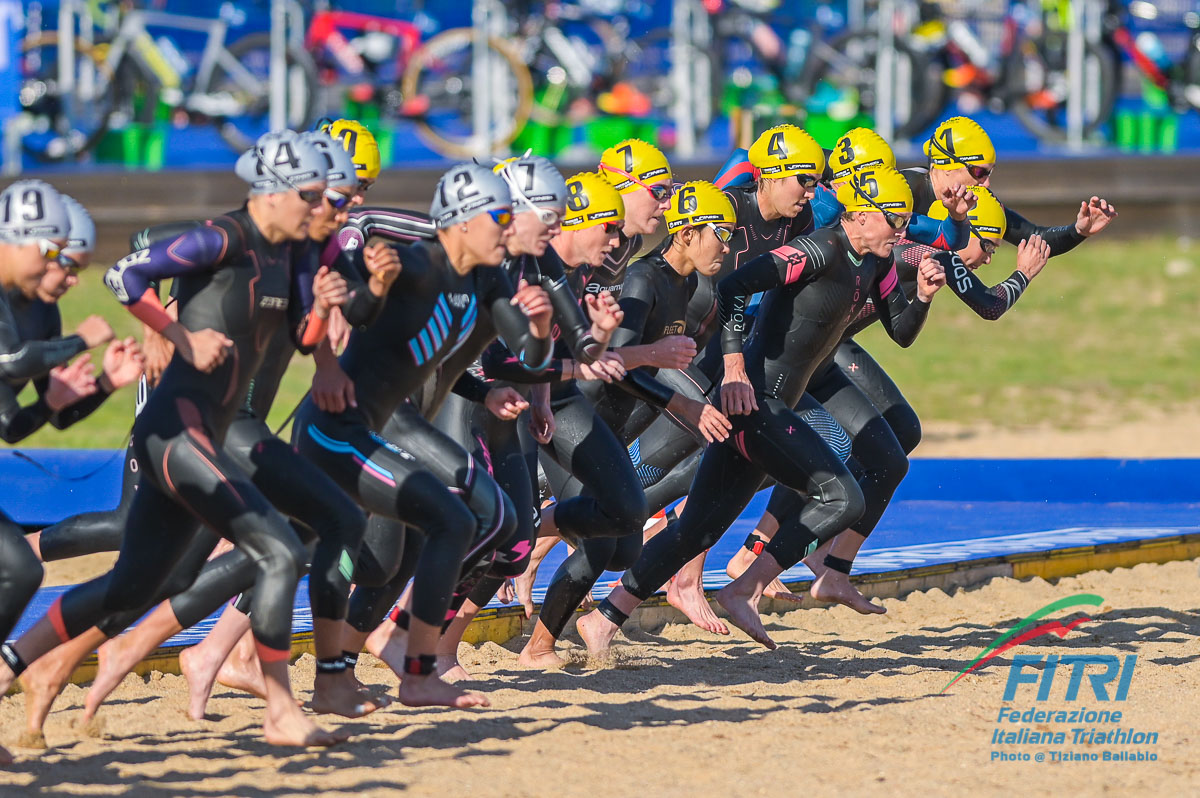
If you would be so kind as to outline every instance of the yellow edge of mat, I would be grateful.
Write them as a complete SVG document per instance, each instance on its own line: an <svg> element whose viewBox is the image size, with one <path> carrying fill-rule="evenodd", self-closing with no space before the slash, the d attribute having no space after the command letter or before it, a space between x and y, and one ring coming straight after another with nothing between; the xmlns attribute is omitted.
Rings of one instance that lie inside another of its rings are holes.
<svg viewBox="0 0 1200 798"><path fill-rule="evenodd" d="M1095 570L1110 570L1142 564L1194 559L1200 557L1200 534L1077 547L951 563L856 576L852 579L868 597L894 597L913 590L970 586L998 576L1010 576L1017 579L1036 577L1051 580ZM464 635L464 642L476 645L485 642L502 644L522 634L526 620L521 606L483 609ZM162 647L139 663L134 672L143 676L155 671L166 674L180 674L178 655L184 646ZM71 683L81 684L92 681L97 671L96 656L92 655L72 674ZM292 658L314 653L312 632L295 634L292 644ZM630 618L638 623L638 615L660 614L664 607L675 613L663 596L655 596ZM793 592L800 593L811 584L809 580L786 583ZM10 692L19 692L19 683Z"/></svg>

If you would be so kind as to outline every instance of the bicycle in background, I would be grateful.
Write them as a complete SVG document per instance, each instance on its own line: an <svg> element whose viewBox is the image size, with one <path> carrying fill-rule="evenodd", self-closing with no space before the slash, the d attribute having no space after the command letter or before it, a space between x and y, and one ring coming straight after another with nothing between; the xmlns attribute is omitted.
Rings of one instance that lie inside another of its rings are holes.
<svg viewBox="0 0 1200 798"><path fill-rule="evenodd" d="M244 23L244 14L232 3L223 3L214 18L138 9L125 2L116 7L91 0L86 3L69 2L70 32L33 30L22 44L20 100L25 124L24 149L42 162L78 159L97 145L106 130L133 122L151 124L164 112L175 123L213 123L233 149L241 151L268 129L270 40L267 33L252 34L228 43L230 29ZM293 44L287 51L288 103L285 116L289 127L302 130L314 120L315 68L304 49ZM192 32L204 36L204 49L194 66L165 33L155 36L150 31Z"/></svg>

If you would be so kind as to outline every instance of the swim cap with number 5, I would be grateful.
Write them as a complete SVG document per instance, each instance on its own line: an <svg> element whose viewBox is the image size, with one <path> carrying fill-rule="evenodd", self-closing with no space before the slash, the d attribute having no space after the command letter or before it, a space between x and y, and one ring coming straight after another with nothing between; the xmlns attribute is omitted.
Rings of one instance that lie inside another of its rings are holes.
<svg viewBox="0 0 1200 798"><path fill-rule="evenodd" d="M840 180L863 169L880 167L895 168L896 162L894 154L889 144L877 133L869 128L859 127L849 131L838 140L830 156L829 160L834 180Z"/></svg>
<svg viewBox="0 0 1200 798"><path fill-rule="evenodd" d="M749 148L748 157L751 164L758 169L762 178L776 179L799 173L822 173L825 165L825 153L811 135L795 125L785 124L769 128L761 134Z"/></svg>
<svg viewBox="0 0 1200 798"><path fill-rule="evenodd" d="M855 211L878 212L883 210L899 213L913 212L913 197L910 187L902 174L893 168L871 168L862 170L837 188L837 198L846 211Z"/></svg>
<svg viewBox="0 0 1200 798"><path fill-rule="evenodd" d="M615 186L598 172L583 172L570 177L567 181L566 213L561 224L563 230L579 230L610 222L619 222L624 219L625 211L624 202Z"/></svg>
<svg viewBox="0 0 1200 798"><path fill-rule="evenodd" d="M924 144L924 152L930 159L933 168L949 171L962 168L966 165L985 164L996 164L996 153L990 137L980 125L970 118L960 116L945 120L935 129L933 136Z"/></svg>
<svg viewBox="0 0 1200 798"><path fill-rule="evenodd" d="M712 183L705 181L691 181L679 187L672 198L671 205L664 213L667 231L672 233L685 226L695 226L703 224L731 224L737 222L732 204L727 196Z"/></svg>

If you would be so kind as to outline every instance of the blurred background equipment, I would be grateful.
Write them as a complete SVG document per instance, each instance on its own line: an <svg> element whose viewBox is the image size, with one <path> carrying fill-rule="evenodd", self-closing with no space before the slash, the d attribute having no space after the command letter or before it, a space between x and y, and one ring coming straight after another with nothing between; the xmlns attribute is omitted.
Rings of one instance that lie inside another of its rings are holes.
<svg viewBox="0 0 1200 798"><path fill-rule="evenodd" d="M205 6L192 0L49 0L24 3L0 0L8 57L0 59L0 81L12 89L0 105L7 173L61 163L116 163L132 168L223 166L271 125L304 128L323 115L357 117L377 134L385 162L432 166L453 159L531 149L568 163L588 163L606 147L631 135L655 142L678 161L716 162L772 124L799 123L826 146L851 127L869 125L891 140L903 157L948 115L971 114L990 130L1006 155L1092 151L1166 152L1200 146L1200 7L1196 0L736 0L477 0L469 5L442 0L266 0Z"/></svg>

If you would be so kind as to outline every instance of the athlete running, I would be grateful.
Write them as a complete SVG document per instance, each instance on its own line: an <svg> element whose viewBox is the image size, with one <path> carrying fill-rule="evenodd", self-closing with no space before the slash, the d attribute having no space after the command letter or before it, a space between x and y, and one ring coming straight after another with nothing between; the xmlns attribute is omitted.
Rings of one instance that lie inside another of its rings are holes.
<svg viewBox="0 0 1200 798"><path fill-rule="evenodd" d="M365 509L421 527L427 537L414 583L412 616L399 696L406 705L486 706L485 697L464 692L443 682L436 673L436 644L464 561L486 558L517 526L512 505L489 475L460 446L422 419L414 406L404 404L469 337L481 313L486 313L529 370L543 370L549 358L550 304L544 290L532 285L514 290L503 271L478 267L499 266L513 213L508 185L490 170L477 164L461 164L448 171L438 183L430 212L438 228L438 241L414 246L401 253L402 267L378 322L365 330L355 330L339 365L353 382L356 405L338 413L321 410L311 397L299 407L292 437L300 452L314 461ZM390 423L403 446L375 432Z"/></svg>
<svg viewBox="0 0 1200 798"><path fill-rule="evenodd" d="M324 200L326 163L318 151L289 131L264 135L238 162L237 173L252 186L246 206L201 227L127 256L107 272L104 282L135 315L170 339L176 353L134 427L138 458L147 479L135 496L121 552L112 572L67 591L15 646L3 646L0 685L4 690L29 662L105 620L104 638L121 632L113 621L154 602L179 564L201 552L196 572L214 541L211 529L248 551L258 567L254 630L266 677L267 709L263 729L270 744L331 745L340 738L316 727L295 705L288 679L292 598L306 554L295 533L228 455L218 448L265 353L264 345L282 324L291 328L298 346L309 351L324 334L329 308L345 301L345 281L317 264L317 252L303 264L297 256L315 206ZM179 280L179 322L166 315L151 282L171 277Z"/></svg>
<svg viewBox="0 0 1200 798"><path fill-rule="evenodd" d="M649 344L684 331L688 304L695 287L697 274L711 276L721 268L735 221L733 206L720 190L708 182L688 182L677 190L665 215L669 239L652 253L628 267L620 302L624 318L611 343L618 348ZM605 570L622 571L636 560L642 548L642 531L639 527L619 537L588 538L564 561L551 581L536 626L520 657L521 664L536 667L557 667L563 664L553 648L571 616ZM710 443L726 439L730 423L714 406L676 391L654 378L658 369L636 368L614 384L590 383L584 387L600 419L627 447L660 412L666 412L690 428L697 429ZM590 489L583 480L573 475L554 492L562 504Z"/></svg>
<svg viewBox="0 0 1200 798"><path fill-rule="evenodd" d="M875 301L889 336L907 347L921 330L930 300L945 279L941 266L931 258L921 263L918 299L911 304L897 288L892 252L911 216L912 196L903 178L894 170L880 170L868 181L853 181L838 192L846 211L839 226L796 239L734 272L718 286L725 370L721 390L723 407L733 423L733 434L725 444L707 448L693 484L692 499L678 520L648 543L642 555L604 602L577 624L591 654L604 656L617 630L634 608L661 587L680 566L717 540L743 510L767 475L811 497L795 527L784 530L745 575L717 595L735 624L765 646L774 647L758 618L757 604L766 585L802 558L809 534L821 541L852 525L864 510L863 492L840 458L794 410L814 370L829 353L869 298ZM743 343L749 298L758 291L768 292L750 340Z"/></svg>

